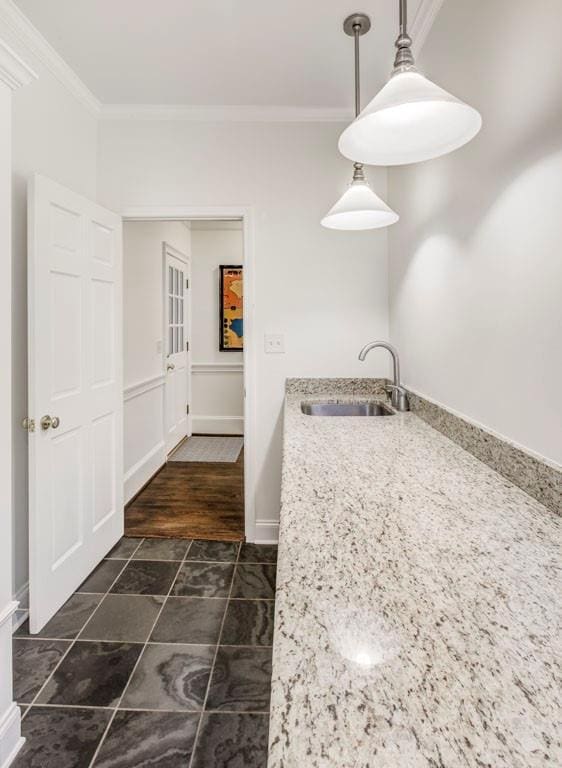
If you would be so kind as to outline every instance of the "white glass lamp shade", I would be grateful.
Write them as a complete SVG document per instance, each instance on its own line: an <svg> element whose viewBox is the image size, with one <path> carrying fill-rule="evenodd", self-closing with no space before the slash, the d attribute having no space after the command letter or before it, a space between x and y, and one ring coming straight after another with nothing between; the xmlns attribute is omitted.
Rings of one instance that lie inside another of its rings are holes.
<svg viewBox="0 0 562 768"><path fill-rule="evenodd" d="M367 183L352 183L342 196L321 221L322 226L330 229L347 230L363 230L379 228L388 226L398 221L399 217L388 205L376 195Z"/></svg>
<svg viewBox="0 0 562 768"><path fill-rule="evenodd" d="M469 142L480 130L482 123L480 113L433 83L415 70L396 73L354 121L343 132L339 141L339 150L346 157L357 162L374 165L401 165L432 159L451 152Z"/></svg>

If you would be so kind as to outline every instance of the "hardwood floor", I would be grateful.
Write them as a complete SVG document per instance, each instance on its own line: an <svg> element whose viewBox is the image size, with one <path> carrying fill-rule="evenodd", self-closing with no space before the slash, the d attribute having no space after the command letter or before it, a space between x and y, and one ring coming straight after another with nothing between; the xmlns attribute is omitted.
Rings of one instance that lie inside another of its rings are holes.
<svg viewBox="0 0 562 768"><path fill-rule="evenodd" d="M244 539L244 460L242 450L236 463L169 462L125 509L125 535L130 536L184 538L236 541Z"/></svg>

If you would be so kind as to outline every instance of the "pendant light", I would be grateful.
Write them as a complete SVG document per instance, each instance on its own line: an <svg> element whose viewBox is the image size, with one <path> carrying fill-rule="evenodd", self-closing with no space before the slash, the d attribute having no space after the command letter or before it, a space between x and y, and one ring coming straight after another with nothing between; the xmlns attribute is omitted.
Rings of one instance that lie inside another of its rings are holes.
<svg viewBox="0 0 562 768"><path fill-rule="evenodd" d="M356 161L376 165L401 165L432 159L456 150L471 140L480 130L482 122L479 112L436 85L417 71L411 49L412 41L407 32L407 0L399 0L400 12L400 32L395 44L397 49L392 76L389 81L368 105L344 131L339 139L339 149L344 156Z"/></svg>
<svg viewBox="0 0 562 768"><path fill-rule="evenodd" d="M347 230L368 230L388 226L398 220L399 216L382 201L370 187L365 176L363 166L360 162L355 162L352 182L342 196L321 221L322 226L332 229ZM344 21L344 31L349 35L354 37L355 45L355 109L356 117L360 112L359 37L367 33L371 25L368 15L358 13L350 16Z"/></svg>

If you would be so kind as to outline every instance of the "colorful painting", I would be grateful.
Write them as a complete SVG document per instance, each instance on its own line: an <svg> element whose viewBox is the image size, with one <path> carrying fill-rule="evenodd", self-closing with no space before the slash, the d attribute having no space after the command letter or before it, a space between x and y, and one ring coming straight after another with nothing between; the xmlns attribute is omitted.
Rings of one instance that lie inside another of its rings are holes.
<svg viewBox="0 0 562 768"><path fill-rule="evenodd" d="M243 266L228 266L220 265L220 272L220 351L239 351L243 349Z"/></svg>

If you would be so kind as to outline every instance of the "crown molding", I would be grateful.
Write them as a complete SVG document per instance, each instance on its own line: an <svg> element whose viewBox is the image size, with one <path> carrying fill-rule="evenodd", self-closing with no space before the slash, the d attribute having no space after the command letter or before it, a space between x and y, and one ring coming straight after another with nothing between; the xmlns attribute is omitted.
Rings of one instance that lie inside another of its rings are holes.
<svg viewBox="0 0 562 768"><path fill-rule="evenodd" d="M56 51L31 22L19 9L12 0L0 0L0 26L8 29L18 41L24 45L78 100L94 115L99 116L101 103L72 69Z"/></svg>
<svg viewBox="0 0 562 768"><path fill-rule="evenodd" d="M141 120L154 121L179 120L191 122L303 122L348 122L354 118L351 110L338 108L271 106L213 106L116 104L112 105L101 105L100 117L105 120Z"/></svg>
<svg viewBox="0 0 562 768"><path fill-rule="evenodd" d="M6 44L0 39L0 80L14 90L20 87L30 84L37 76L35 72Z"/></svg>
<svg viewBox="0 0 562 768"><path fill-rule="evenodd" d="M428 35L439 12L445 0L422 0L411 26L410 32L413 42L412 47L416 56L420 53L424 45Z"/></svg>
<svg viewBox="0 0 562 768"><path fill-rule="evenodd" d="M355 117L350 109L339 108L241 105L243 106L211 106L132 104L104 104L98 99L23 13L19 9L12 0L0 0L0 25L6 28L95 116L105 120L126 120L208 122L249 122L292 123L324 122L347 123ZM0 43L0 78L13 88L30 82L38 76L7 45ZM414 52L418 55L445 0L422 0L414 19L411 29Z"/></svg>

